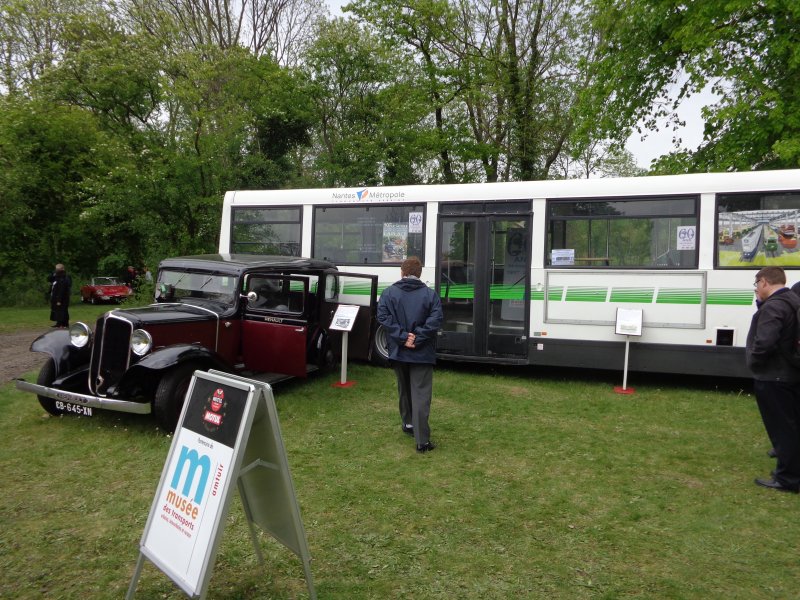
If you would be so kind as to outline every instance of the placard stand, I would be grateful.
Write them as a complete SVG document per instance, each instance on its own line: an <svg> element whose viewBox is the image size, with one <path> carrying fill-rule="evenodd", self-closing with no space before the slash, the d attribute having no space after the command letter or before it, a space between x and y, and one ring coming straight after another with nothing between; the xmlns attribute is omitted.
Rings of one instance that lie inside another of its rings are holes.
<svg viewBox="0 0 800 600"><path fill-rule="evenodd" d="M196 371L191 381L186 399L140 543L140 552L126 598L132 600L146 557L191 598L205 598L215 559L236 481L247 519L251 538L260 565L265 566L254 525L258 525L301 558L311 599L316 599L310 567L310 555L289 469L270 385L215 371L207 373Z"/></svg>
<svg viewBox="0 0 800 600"><path fill-rule="evenodd" d="M616 318L615 333L621 335L625 335L625 349L623 379L623 385L614 387L615 392L621 394L633 394L636 390L627 387L627 378L629 359L629 355L630 339L631 335L638 336L642 336L643 311L640 309L626 309L618 308Z"/></svg>
<svg viewBox="0 0 800 600"><path fill-rule="evenodd" d="M341 362L340 381L331 385L333 387L350 387L356 384L354 381L347 381L348 340L348 335L354 326L359 307L356 305L339 305L333 317L330 327L331 330L343 331L342 340Z"/></svg>

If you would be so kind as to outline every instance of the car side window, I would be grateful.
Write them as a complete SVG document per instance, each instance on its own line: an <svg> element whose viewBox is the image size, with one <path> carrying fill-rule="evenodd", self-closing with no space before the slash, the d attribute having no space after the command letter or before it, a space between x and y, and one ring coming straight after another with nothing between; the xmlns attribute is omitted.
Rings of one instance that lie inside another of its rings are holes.
<svg viewBox="0 0 800 600"><path fill-rule="evenodd" d="M285 277L275 277L254 275L250 279L249 291L255 293L255 299L250 301L248 306L252 309L299 314L303 313L305 307L308 281Z"/></svg>

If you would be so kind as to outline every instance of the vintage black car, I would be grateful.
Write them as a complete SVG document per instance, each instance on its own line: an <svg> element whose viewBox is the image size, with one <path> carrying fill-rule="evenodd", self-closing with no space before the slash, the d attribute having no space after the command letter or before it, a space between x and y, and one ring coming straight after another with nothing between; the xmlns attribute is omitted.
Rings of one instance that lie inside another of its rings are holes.
<svg viewBox="0 0 800 600"><path fill-rule="evenodd" d="M235 255L202 255L166 259L159 265L154 304L143 307L108 311L98 319L93 330L79 321L66 330L55 330L35 339L30 350L50 355L34 384L19 379L17 388L36 393L43 408L52 414L91 415L94 408L141 414L154 413L159 426L168 431L174 430L194 370L216 369L271 383L286 377L305 377L309 372L336 364L341 350L341 333L329 327L339 304L359 305L353 328L348 335L348 358L369 359L375 327L376 276L342 273L327 261L283 256Z"/></svg>

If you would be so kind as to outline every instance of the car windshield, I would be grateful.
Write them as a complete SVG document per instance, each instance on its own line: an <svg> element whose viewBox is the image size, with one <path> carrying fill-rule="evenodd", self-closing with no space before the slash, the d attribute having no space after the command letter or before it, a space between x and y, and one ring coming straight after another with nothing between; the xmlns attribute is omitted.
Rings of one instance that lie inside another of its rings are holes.
<svg viewBox="0 0 800 600"><path fill-rule="evenodd" d="M94 280L94 284L97 285L115 286L120 284L115 277L95 277Z"/></svg>
<svg viewBox="0 0 800 600"><path fill-rule="evenodd" d="M228 306L233 306L235 302L236 278L232 276L212 273L192 272L169 270L160 270L155 292L157 301L165 302L186 301L199 299L212 300Z"/></svg>

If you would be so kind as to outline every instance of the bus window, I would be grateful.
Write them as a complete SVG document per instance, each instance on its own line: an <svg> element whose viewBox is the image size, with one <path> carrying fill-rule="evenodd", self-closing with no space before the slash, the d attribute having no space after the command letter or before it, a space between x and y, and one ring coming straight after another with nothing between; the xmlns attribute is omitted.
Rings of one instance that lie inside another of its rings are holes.
<svg viewBox="0 0 800 600"><path fill-rule="evenodd" d="M789 267L800 267L800 253L797 246L797 229L800 224L800 193L796 192L781 193L718 194L717 199L717 265L721 268L751 268L771 265Z"/></svg>
<svg viewBox="0 0 800 600"><path fill-rule="evenodd" d="M585 268L696 268L698 257L697 232L697 197L662 197L650 199L617 199L552 201L548 206L548 241L547 262L548 266L571 266ZM561 260L553 261L553 250L570 252L556 252ZM568 261L563 260L564 256L570 256Z"/></svg>
<svg viewBox="0 0 800 600"><path fill-rule="evenodd" d="M314 226L313 257L330 261L337 265L398 264L410 256L424 257L424 205L368 205L356 206L316 207L314 213Z"/></svg>
<svg viewBox="0 0 800 600"><path fill-rule="evenodd" d="M299 256L301 245L301 207L276 208L232 207L232 216L231 247L233 253L261 254L274 255Z"/></svg>

